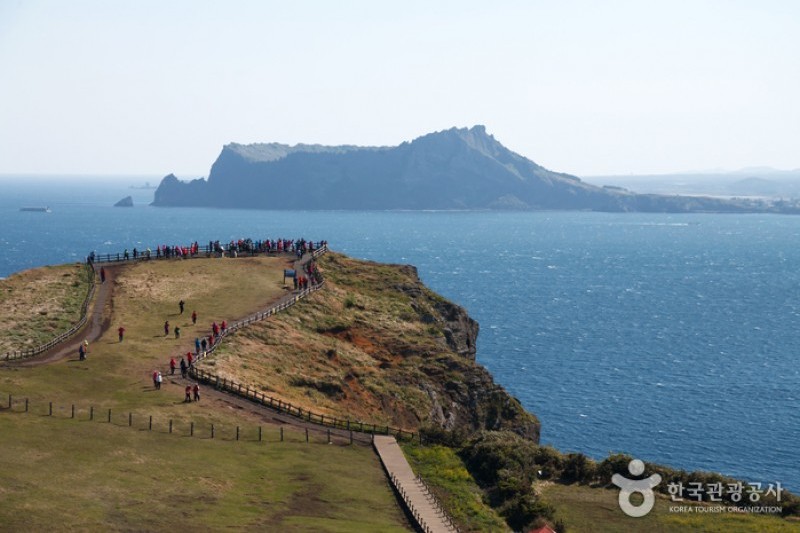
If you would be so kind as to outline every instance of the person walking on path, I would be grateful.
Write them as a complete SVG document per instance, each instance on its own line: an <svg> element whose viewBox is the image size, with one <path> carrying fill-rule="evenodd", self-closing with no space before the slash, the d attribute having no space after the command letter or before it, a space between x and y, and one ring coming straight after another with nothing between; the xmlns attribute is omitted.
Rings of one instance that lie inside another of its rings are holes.
<svg viewBox="0 0 800 533"><path fill-rule="evenodd" d="M193 390L194 401L199 401L200 399L200 391L199 384L195 383L192 390Z"/></svg>
<svg viewBox="0 0 800 533"><path fill-rule="evenodd" d="M174 334L176 339L180 338L180 327L176 326L175 326L174 330Z"/></svg>
<svg viewBox="0 0 800 533"><path fill-rule="evenodd" d="M183 314L184 310L184 306L185 304L184 300L181 299L179 302L180 314Z"/></svg>
<svg viewBox="0 0 800 533"><path fill-rule="evenodd" d="M156 389L159 390L161 389L161 386L163 379L161 372L159 372L161 371L157 372L156 385Z"/></svg>
<svg viewBox="0 0 800 533"><path fill-rule="evenodd" d="M214 337L218 336L219 334L219 327L216 322L213 322L212 325L212 332Z"/></svg>
<svg viewBox="0 0 800 533"><path fill-rule="evenodd" d="M185 398L184 402L191 402L191 385L186 385L185 390Z"/></svg>
<svg viewBox="0 0 800 533"><path fill-rule="evenodd" d="M197 336L195 339L195 353L199 355L201 346L201 342L199 338Z"/></svg>
<svg viewBox="0 0 800 533"><path fill-rule="evenodd" d="M187 366L186 362L183 357L182 357L180 361L181 377L186 378L187 376Z"/></svg>
<svg viewBox="0 0 800 533"><path fill-rule="evenodd" d="M175 360L173 356L170 360L169 367L170 365L170 374L173 375L174 375L176 368L177 365Z"/></svg>
<svg viewBox="0 0 800 533"><path fill-rule="evenodd" d="M206 351L206 349L208 345L208 343L205 337L201 340L201 343L202 351Z"/></svg>
<svg viewBox="0 0 800 533"><path fill-rule="evenodd" d="M191 317L193 326L194 324L195 326L197 319L197 315L196 311L193 311Z"/></svg>
<svg viewBox="0 0 800 533"><path fill-rule="evenodd" d="M83 343L82 342L79 346L79 359L80 361L84 361L86 359L86 355L85 348Z"/></svg>
<svg viewBox="0 0 800 533"><path fill-rule="evenodd" d="M168 336L170 327L169 322L170 321L165 321L164 326L164 335L167 336Z"/></svg>
<svg viewBox="0 0 800 533"><path fill-rule="evenodd" d="M226 333L227 327L227 323L224 319L221 323L221 331L223 335Z"/></svg>
<svg viewBox="0 0 800 533"><path fill-rule="evenodd" d="M125 328L121 326L118 329L118 336L120 344L122 341L123 343Z"/></svg>
<svg viewBox="0 0 800 533"><path fill-rule="evenodd" d="M158 389L158 383L157 381L158 373L155 369L152 374L153 385L155 389Z"/></svg>
<svg viewBox="0 0 800 533"><path fill-rule="evenodd" d="M187 352L187 357L188 367L191 367L193 362L193 357L191 353L192 352Z"/></svg>
<svg viewBox="0 0 800 533"><path fill-rule="evenodd" d="M101 283L105 283L106 275L104 267L101 267L100 271L100 275Z"/></svg>

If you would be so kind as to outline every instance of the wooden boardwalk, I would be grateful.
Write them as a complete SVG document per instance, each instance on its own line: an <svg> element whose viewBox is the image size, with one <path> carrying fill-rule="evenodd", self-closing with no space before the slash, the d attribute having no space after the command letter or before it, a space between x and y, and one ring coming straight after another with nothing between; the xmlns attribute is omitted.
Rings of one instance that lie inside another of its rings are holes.
<svg viewBox="0 0 800 533"><path fill-rule="evenodd" d="M421 530L426 533L458 532L458 530L423 481L414 474L402 451L393 436L374 435L374 447L392 483Z"/></svg>

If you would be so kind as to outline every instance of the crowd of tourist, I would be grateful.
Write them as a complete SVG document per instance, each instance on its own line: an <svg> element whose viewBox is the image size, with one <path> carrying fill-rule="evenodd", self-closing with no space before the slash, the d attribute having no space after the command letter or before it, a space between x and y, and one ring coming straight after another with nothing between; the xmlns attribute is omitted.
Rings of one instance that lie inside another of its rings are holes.
<svg viewBox="0 0 800 533"><path fill-rule="evenodd" d="M87 257L87 262L91 264L98 262L128 260L147 260L152 259L189 258L197 256L202 253L206 256L227 257L237 257L241 255L247 255L254 256L260 254L291 253L300 257L305 253L312 252L327 244L327 240L316 242L302 238L295 239L273 238L256 240L248 239L231 240L226 243L220 240L208 241L207 245L201 247L197 241L187 245L168 245L164 244L156 246L155 253L148 247L143 251L133 248L131 253L127 248L120 254L98 254L93 250Z"/></svg>

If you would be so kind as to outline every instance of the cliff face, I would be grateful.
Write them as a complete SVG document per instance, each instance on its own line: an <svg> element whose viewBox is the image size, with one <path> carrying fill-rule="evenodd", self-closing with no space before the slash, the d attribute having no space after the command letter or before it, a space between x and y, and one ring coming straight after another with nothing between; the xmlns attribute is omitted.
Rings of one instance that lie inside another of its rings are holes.
<svg viewBox="0 0 800 533"><path fill-rule="evenodd" d="M487 370L475 362L478 325L463 308L440 297L422 284L415 269L409 266L377 264L328 253L319 262L327 280L325 289L267 321L256 323L229 340L223 354L216 356L214 372L229 376L316 411L325 410L333 415L391 425L411 430L429 426L471 433L483 429L507 429L538 442L540 422L494 381Z"/></svg>
<svg viewBox="0 0 800 533"><path fill-rule="evenodd" d="M233 143L226 145L212 167L209 178L182 182L172 175L165 177L155 193L153 206L206 206L236 208L282 209L572 209L605 211L684 212L704 211L723 212L799 212L800 203L741 199L728 200L715 198L638 195L619 188L598 187L583 182L577 177L548 170L503 146L481 126L452 129L429 134L394 147L375 147L263 144L244 145Z"/></svg>

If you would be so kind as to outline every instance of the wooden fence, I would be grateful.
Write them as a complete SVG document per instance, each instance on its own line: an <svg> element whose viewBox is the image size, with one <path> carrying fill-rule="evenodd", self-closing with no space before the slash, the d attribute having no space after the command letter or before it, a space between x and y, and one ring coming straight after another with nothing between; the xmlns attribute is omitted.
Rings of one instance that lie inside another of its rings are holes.
<svg viewBox="0 0 800 533"><path fill-rule="evenodd" d="M321 426L339 430L369 434L392 435L399 439L413 440L418 434L387 425L381 425L316 413L312 411L270 396L235 381L220 377L200 369L192 369L191 376L196 380L214 387L218 390L227 392L306 422Z"/></svg>
<svg viewBox="0 0 800 533"><path fill-rule="evenodd" d="M227 392L310 423L341 430L370 434L394 435L398 439L414 440L416 433L386 425L381 425L316 413L265 394L247 386L198 368L193 365L189 370L189 374L193 379L213 386L219 390ZM324 284L324 278L320 283L316 284L274 304L265 310L254 314L229 326L226 332L217 337L212 345L198 356L199 361L209 356L219 345L224 337L248 325L265 319L292 306L301 299L322 288ZM323 245L310 254L303 264L327 252L327 246Z"/></svg>
<svg viewBox="0 0 800 533"><path fill-rule="evenodd" d="M207 422L197 423L191 420L187 421L105 407L100 408L95 406L74 404L64 405L41 401L35 403L26 397L15 397L11 394L7 394L7 402L0 406L0 412L30 413L38 415L85 421L103 422L121 427L127 427L187 437L256 442L290 442L354 444L368 445L370 441L355 439L352 433L338 433L334 431L310 427L288 431L281 425L277 428L269 426L266 432L264 426L254 426L224 425Z"/></svg>
<svg viewBox="0 0 800 533"><path fill-rule="evenodd" d="M100 254L94 254L93 264L113 263L146 261L151 260L178 259L202 257L210 257L220 252L206 244L202 246L198 246L198 253L186 256L173 253L166 255L163 253L157 253L145 251L137 251L136 256L131 252L123 252ZM246 250L234 251L235 255L225 255L228 257L254 257L263 254L294 254L294 252L273 248L269 250ZM310 242L314 249L314 253L325 246L322 241L318 243ZM231 254L232 252L225 250L225 254Z"/></svg>
<svg viewBox="0 0 800 533"><path fill-rule="evenodd" d="M67 331L61 334L45 344L24 350L9 352L0 358L7 361L32 357L50 349L67 339L73 335L84 326L88 318L88 307L94 294L96 286L95 272L92 266L87 264L86 269L89 286L86 296L81 306L81 313L79 321Z"/></svg>
<svg viewBox="0 0 800 533"><path fill-rule="evenodd" d="M458 533L460 531L452 518L447 512L425 482L421 476L417 475L414 479L414 484L419 493L432 507L437 516L445 526L449 532ZM408 488L403 485L395 474L390 474L389 477L393 487L402 500L409 512L416 521L420 528L425 533L435 533L434 528L430 526L424 516L416 507L413 503L413 499L410 495Z"/></svg>

